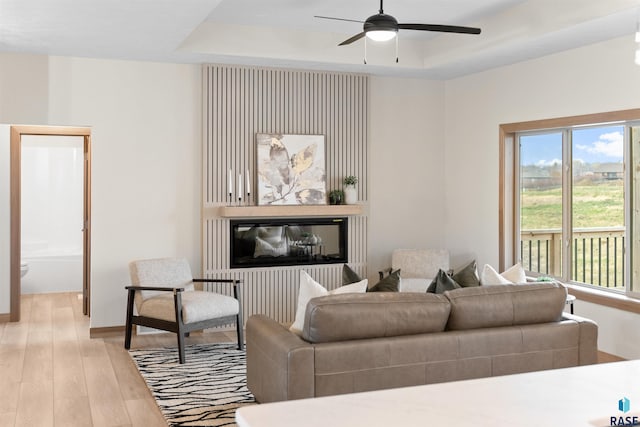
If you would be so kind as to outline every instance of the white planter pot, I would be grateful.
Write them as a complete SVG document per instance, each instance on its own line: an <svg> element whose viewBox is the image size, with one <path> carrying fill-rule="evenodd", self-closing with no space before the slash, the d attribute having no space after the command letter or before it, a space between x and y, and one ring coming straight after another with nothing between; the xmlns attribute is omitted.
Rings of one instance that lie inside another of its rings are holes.
<svg viewBox="0 0 640 427"><path fill-rule="evenodd" d="M355 186L345 186L344 188L345 204L356 204L358 199L357 192Z"/></svg>

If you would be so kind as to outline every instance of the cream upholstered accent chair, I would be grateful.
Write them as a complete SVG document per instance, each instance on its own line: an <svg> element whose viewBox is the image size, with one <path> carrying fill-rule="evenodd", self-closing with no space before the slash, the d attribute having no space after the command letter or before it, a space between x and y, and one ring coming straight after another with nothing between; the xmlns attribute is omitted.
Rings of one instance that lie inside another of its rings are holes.
<svg viewBox="0 0 640 427"><path fill-rule="evenodd" d="M392 252L392 257L391 268L384 271L390 272L400 269L400 292L425 292L430 283L437 275L440 269L449 272L450 266L449 252L445 249L397 249ZM383 278L385 272L380 272L380 278Z"/></svg>
<svg viewBox="0 0 640 427"><path fill-rule="evenodd" d="M177 338L180 363L185 363L184 337L191 332L217 326L235 323L237 331L238 349L244 349L242 310L239 285L242 281L231 279L193 279L189 264L185 258L160 258L134 261L129 264L131 285L125 287L128 292L126 323L125 348L130 349L132 328L134 324L177 333ZM194 282L232 283L234 297L206 291L195 291Z"/></svg>
<svg viewBox="0 0 640 427"><path fill-rule="evenodd" d="M444 270L445 272L449 270L449 252L445 249L395 249L392 254L392 270L401 269L401 276L407 278L424 278L431 279L435 278L440 269Z"/></svg>

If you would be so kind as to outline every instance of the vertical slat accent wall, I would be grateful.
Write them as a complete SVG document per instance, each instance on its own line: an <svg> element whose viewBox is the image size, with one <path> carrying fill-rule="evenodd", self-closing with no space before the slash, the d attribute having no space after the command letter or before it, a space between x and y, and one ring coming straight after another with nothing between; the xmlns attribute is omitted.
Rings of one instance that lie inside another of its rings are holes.
<svg viewBox="0 0 640 427"><path fill-rule="evenodd" d="M359 203L367 204L368 191L368 108L369 80L366 75L206 64L203 68L204 108L203 180L202 269L207 277L243 279L243 299L245 320L252 314L265 314L281 322L293 322L297 297L300 269L304 270L330 290L340 285L342 264L330 265L235 269L230 269L229 236L229 218L216 217L216 207L234 203L228 195L228 170L233 169L234 193L237 188L237 175L249 169L252 180L252 190L256 190L256 133L273 133L325 135L325 146L327 191L342 188L342 179L349 174L359 177L358 190ZM367 252L367 215L349 216L348 233L349 264L362 276L366 276ZM229 292L228 288L212 286L208 290ZM256 197L253 193L251 204L255 204Z"/></svg>

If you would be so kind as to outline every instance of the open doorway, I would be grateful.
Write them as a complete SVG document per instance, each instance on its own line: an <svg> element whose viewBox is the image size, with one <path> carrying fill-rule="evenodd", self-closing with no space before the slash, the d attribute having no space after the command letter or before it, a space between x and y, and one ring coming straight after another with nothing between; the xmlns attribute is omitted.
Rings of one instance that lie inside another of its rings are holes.
<svg viewBox="0 0 640 427"><path fill-rule="evenodd" d="M90 227L91 151L91 139L90 128L78 127L22 126L11 126L10 147L10 191L11 239L10 306L10 321L20 321L21 274L22 234L22 216L23 178L22 174L23 152L24 147L36 145L45 146L49 142L51 146L58 145L67 137L77 142L82 154L82 210L81 223L79 229L82 233L81 245L82 249L81 263L82 279L83 314L90 314Z"/></svg>

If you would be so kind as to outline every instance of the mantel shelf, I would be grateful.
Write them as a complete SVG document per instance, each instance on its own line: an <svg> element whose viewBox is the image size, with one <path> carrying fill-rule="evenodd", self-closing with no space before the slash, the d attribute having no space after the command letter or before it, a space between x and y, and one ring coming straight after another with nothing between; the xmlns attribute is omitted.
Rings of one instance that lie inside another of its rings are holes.
<svg viewBox="0 0 640 427"><path fill-rule="evenodd" d="M218 207L218 213L219 217L232 218L263 217L293 217L316 216L340 216L361 215L363 212L363 205L321 205L271 206L226 206Z"/></svg>

